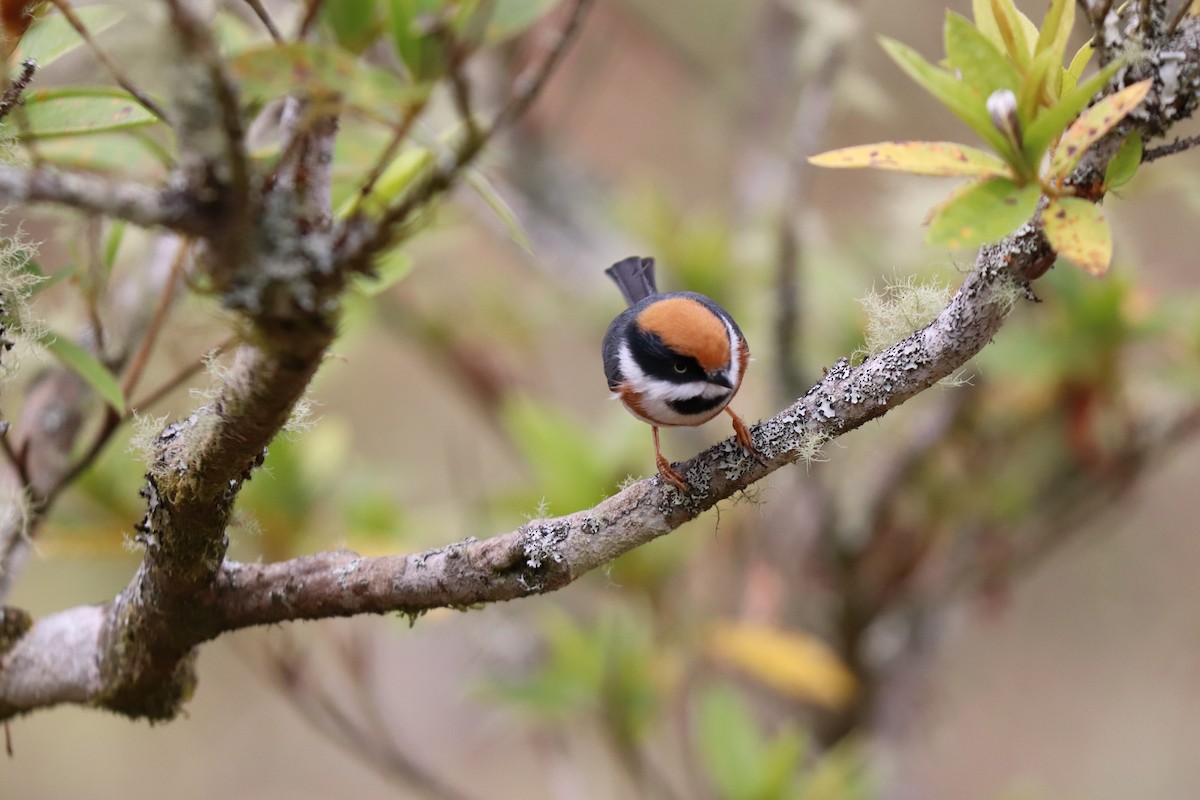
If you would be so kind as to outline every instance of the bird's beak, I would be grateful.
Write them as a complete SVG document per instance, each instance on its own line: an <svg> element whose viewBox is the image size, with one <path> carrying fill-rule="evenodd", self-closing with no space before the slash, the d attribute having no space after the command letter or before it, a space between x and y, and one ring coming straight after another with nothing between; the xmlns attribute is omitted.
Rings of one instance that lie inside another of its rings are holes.
<svg viewBox="0 0 1200 800"><path fill-rule="evenodd" d="M729 389L733 389L732 384L728 375L724 370L707 373L706 378L710 383Z"/></svg>

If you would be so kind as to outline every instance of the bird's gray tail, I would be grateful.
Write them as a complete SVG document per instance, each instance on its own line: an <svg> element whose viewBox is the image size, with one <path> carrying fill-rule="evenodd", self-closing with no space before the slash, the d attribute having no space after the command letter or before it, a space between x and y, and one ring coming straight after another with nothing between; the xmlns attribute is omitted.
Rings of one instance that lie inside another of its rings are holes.
<svg viewBox="0 0 1200 800"><path fill-rule="evenodd" d="M654 259L632 256L616 263L606 270L606 274L615 282L630 306L647 297L658 293L654 273Z"/></svg>

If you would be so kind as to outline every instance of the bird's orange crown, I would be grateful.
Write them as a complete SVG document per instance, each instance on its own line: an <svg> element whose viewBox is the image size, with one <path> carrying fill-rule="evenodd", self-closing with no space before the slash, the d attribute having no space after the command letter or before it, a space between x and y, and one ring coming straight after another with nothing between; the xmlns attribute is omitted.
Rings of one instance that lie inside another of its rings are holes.
<svg viewBox="0 0 1200 800"><path fill-rule="evenodd" d="M650 305L638 315L636 323L641 329L658 336L668 348L679 354L694 357L704 371L710 371L722 368L730 363L730 336L723 321L701 303L686 297L676 297L661 300Z"/></svg>

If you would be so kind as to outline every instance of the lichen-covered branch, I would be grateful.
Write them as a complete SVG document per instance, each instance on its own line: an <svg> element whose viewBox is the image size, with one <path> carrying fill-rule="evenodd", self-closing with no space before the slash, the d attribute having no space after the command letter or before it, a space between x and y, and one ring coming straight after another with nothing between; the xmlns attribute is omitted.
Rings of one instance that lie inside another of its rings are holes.
<svg viewBox="0 0 1200 800"><path fill-rule="evenodd" d="M1041 235L1030 227L1003 244L985 249L949 306L932 324L856 367L841 359L801 399L751 429L765 465L750 459L729 439L679 466L694 490L685 494L655 478L640 481L591 509L555 519L536 520L511 532L480 541L467 541L418 554L365 559L350 553L325 553L276 564L240 564L222 561L228 497L211 494L215 476L251 466L253 441L221 449L221 425L245 433L235 418L225 420L212 409L200 409L193 418L164 432L149 485L151 511L142 529L148 552L136 578L117 600L103 607L99 624L94 613L74 610L37 621L0 659L0 718L60 702L87 702L130 715L160 719L172 717L192 688L191 648L227 630L282 621L387 612L417 614L435 607L463 607L549 592L674 529L775 470L810 457L823 444L878 417L959 368L988 342L1004 322L1026 271L1036 271L1050 254ZM101 668L73 670L74 681L59 681L32 693L25 669L39 663L39 652L75 624L88 624L95 635L63 657ZM232 410L248 399L231 387L215 405ZM239 375L263 368L261 360L233 367ZM214 465L188 462L197 453L213 454Z"/></svg>
<svg viewBox="0 0 1200 800"><path fill-rule="evenodd" d="M229 630L290 620L391 612L417 614L435 607L465 607L552 591L679 526L780 468L813 458L822 445L881 416L963 366L998 333L1011 308L1055 259L1035 219L999 244L985 247L949 304L932 323L856 366L841 358L800 398L751 429L762 463L749 458L729 439L679 466L691 489L683 493L655 477L637 483L591 509L531 523L492 538L466 541L418 554L368 559L349 553L325 553L274 564L238 564L226 560L226 527L236 496L307 386L335 333L340 294L348 276L420 208L404 200L384 214L385 223L349 235L329 224L323 174L337 126L333 117L291 135L308 137L275 185L239 194L236 175L208 169L217 186L233 186L226 198L246 197L244 237L229 243L227 234L202 225L197 236L205 270L223 303L241 314L251 330L212 400L159 435L145 488L147 514L137 530L146 552L135 577L114 601L33 619L7 608L0 623L0 719L65 702L93 705L134 717L162 720L175 716L193 688L195 647ZM1129 122L1146 136L1159 135L1194 108L1200 79L1200 22L1190 17L1162 46L1126 70L1130 81L1151 70L1157 79L1145 112ZM414 189L425 203L450 185L483 144L471 142ZM517 91L497 120L508 121L526 107L562 51L559 47ZM1076 177L1100 174L1125 127L1092 150ZM185 0L175 0L182 33L195 21ZM228 117L217 110L217 129L235 139ZM569 24L575 25L588 0L576 0ZM208 70L206 81L219 92L221 77ZM203 58L206 45L199 38L190 43ZM125 211L155 206L125 203Z"/></svg>
<svg viewBox="0 0 1200 800"><path fill-rule="evenodd" d="M163 227L186 235L197 235L206 231L209 222L200 211L194 197L180 187L152 187L135 181L123 180L92 173L60 169L43 165L31 169L0 165L0 202L6 205L29 204L50 204L126 221L145 227Z"/></svg>

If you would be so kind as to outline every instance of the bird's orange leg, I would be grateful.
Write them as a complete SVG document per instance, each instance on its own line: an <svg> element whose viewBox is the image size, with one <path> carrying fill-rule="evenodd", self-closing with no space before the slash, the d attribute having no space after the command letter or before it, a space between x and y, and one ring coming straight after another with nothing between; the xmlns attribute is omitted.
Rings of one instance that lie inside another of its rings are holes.
<svg viewBox="0 0 1200 800"><path fill-rule="evenodd" d="M731 416L736 438L740 446L756 461L761 465L766 466L766 462L754 445L752 438L747 427L738 415L733 411L731 407L726 406L724 410Z"/></svg>
<svg viewBox="0 0 1200 800"><path fill-rule="evenodd" d="M682 475L673 468L670 463L661 453L658 430L658 426L652 426L656 457L657 468L662 479L673 485L682 492L688 492L690 488Z"/></svg>

